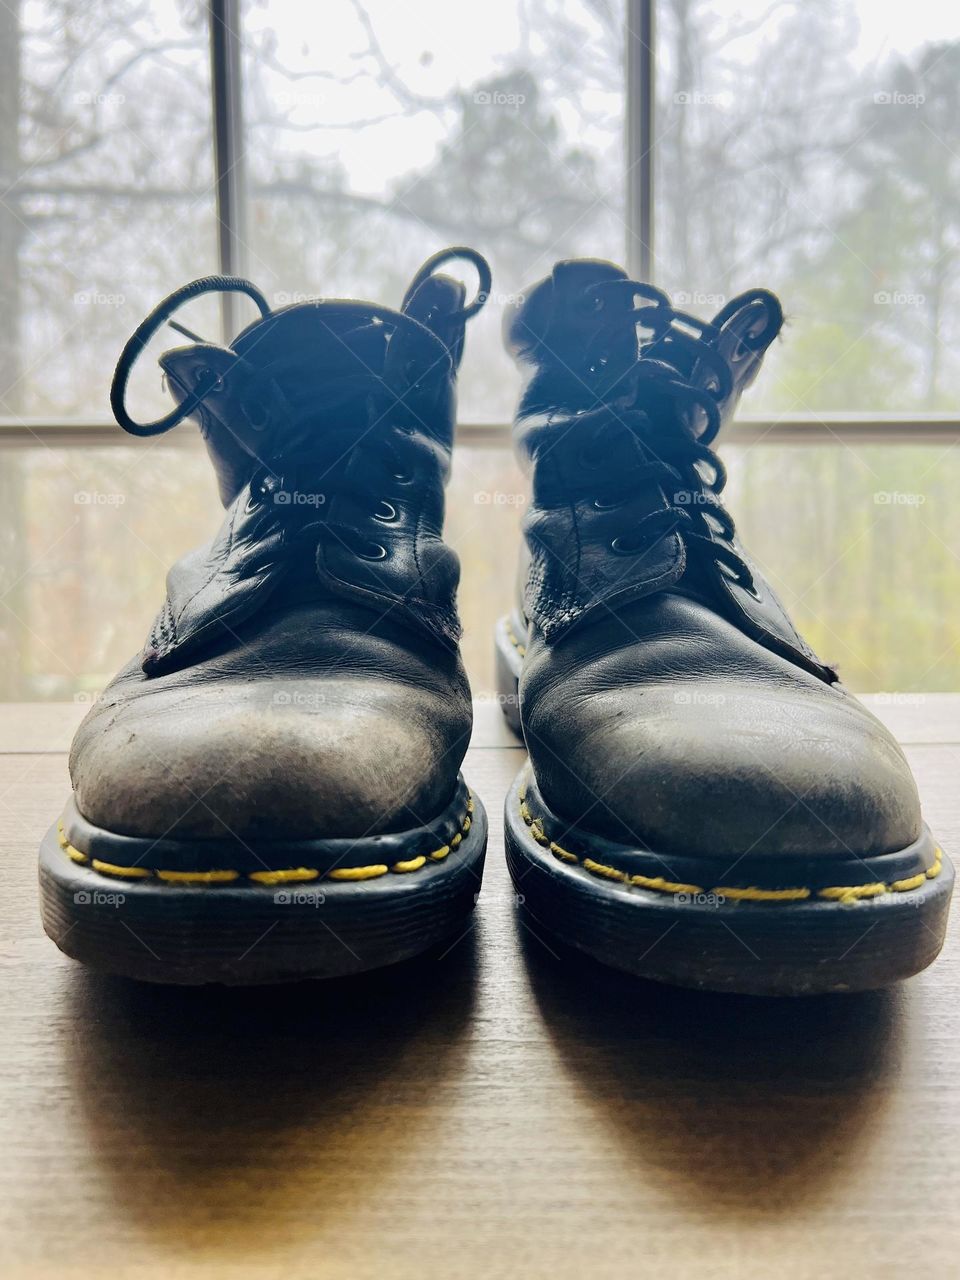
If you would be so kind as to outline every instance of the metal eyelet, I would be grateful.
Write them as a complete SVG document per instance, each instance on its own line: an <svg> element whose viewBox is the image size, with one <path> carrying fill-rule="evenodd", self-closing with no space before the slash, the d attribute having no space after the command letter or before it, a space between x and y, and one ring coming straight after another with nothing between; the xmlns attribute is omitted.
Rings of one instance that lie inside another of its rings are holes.
<svg viewBox="0 0 960 1280"><path fill-rule="evenodd" d="M715 561L719 570L728 581L759 601L761 597L753 580L746 580L731 566L724 561L719 559Z"/></svg>
<svg viewBox="0 0 960 1280"><path fill-rule="evenodd" d="M244 405L243 410L246 418L252 430L259 432L264 431L269 424L270 418L266 405L259 401L254 401Z"/></svg>
<svg viewBox="0 0 960 1280"><path fill-rule="evenodd" d="M639 545L629 545L622 536L618 536L610 542L610 548L615 554L623 556L633 556L639 554L641 549Z"/></svg>
<svg viewBox="0 0 960 1280"><path fill-rule="evenodd" d="M264 506L270 497L276 495L277 491L282 489L282 483L274 475L267 473L262 473L250 480L249 495L245 508L245 513L250 513Z"/></svg>
<svg viewBox="0 0 960 1280"><path fill-rule="evenodd" d="M373 518L379 522L389 524L397 522L398 518L398 511L394 505L384 500L379 503L373 514Z"/></svg>
<svg viewBox="0 0 960 1280"><path fill-rule="evenodd" d="M195 372L194 379L194 384L197 389L207 379L211 380L205 394L221 389L223 385L223 376L208 367L202 367Z"/></svg>
<svg viewBox="0 0 960 1280"><path fill-rule="evenodd" d="M355 548L357 556L365 560L374 562L383 560L387 558L388 553L386 548L380 544L375 542L370 542Z"/></svg>

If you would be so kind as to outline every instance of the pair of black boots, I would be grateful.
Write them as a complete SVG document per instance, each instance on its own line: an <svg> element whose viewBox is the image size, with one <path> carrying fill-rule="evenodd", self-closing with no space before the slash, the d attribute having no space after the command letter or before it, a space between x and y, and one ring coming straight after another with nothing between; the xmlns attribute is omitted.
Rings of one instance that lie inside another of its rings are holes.
<svg viewBox="0 0 960 1280"><path fill-rule="evenodd" d="M67 953L100 968L154 981L248 983L344 974L402 960L461 930L478 894L487 837L485 810L459 773L472 728L471 694L458 651L458 560L441 538L465 326L489 293L489 266L473 251L453 248L427 261L396 311L363 301L321 300L276 310L247 282L214 276L174 293L138 328L119 361L111 399L119 424L135 435L157 435L193 415L207 444L228 516L213 541L176 563L143 653L120 672L78 729L70 760L74 794L40 849L44 927ZM504 338L524 377L515 442L532 480L520 601L497 628L498 668L508 718L525 736L530 761L507 797L506 859L525 908L543 928L599 960L646 977L709 989L773 994L867 989L907 977L931 963L942 943L954 873L921 818L915 785L899 745L806 645L743 548L720 500L725 471L710 447L783 323L778 300L761 289L735 298L708 324L675 310L666 295L602 261L562 261L508 315ZM184 301L218 288L248 293L262 314L226 348L197 340L160 358L177 406L154 424L133 422L124 404L128 376L143 346ZM477 298L438 268L454 257L471 261L481 278Z"/></svg>

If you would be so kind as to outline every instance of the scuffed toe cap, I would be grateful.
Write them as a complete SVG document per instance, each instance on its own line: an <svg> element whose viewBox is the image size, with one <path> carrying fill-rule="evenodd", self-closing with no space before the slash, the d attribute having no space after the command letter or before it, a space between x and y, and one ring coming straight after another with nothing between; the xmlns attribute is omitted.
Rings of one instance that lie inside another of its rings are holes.
<svg viewBox="0 0 960 1280"><path fill-rule="evenodd" d="M825 687L816 695L726 680L625 687L568 701L541 698L524 725L539 788L550 807L571 823L644 848L726 859L743 856L861 857L901 850L919 838L921 821L917 790L906 761L893 737L860 703L842 691Z"/></svg>
<svg viewBox="0 0 960 1280"><path fill-rule="evenodd" d="M70 758L77 809L91 823L114 833L154 838L268 840L358 837L405 829L431 820L451 798L470 727L469 709L432 691L381 678L331 676L319 679L232 679L180 687L152 687L142 694L97 706L79 730Z"/></svg>

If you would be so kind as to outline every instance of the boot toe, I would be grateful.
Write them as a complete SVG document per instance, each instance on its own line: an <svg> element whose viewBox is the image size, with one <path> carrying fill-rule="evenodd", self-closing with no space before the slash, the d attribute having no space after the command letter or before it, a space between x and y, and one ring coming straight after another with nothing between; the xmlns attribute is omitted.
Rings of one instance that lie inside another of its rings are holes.
<svg viewBox="0 0 960 1280"><path fill-rule="evenodd" d="M526 722L526 734L540 790L549 804L571 822L612 838L652 849L723 858L766 854L808 857L880 854L901 850L917 839L922 828L917 790L904 757L893 737L862 705L841 690L824 688L815 695L719 680L665 686L627 687L591 695L566 707L560 717L541 705Z"/></svg>
<svg viewBox="0 0 960 1280"><path fill-rule="evenodd" d="M216 682L188 688L160 688L95 709L78 734L71 762L77 808L88 821L109 831L135 836L241 840L361 837L426 823L450 800L456 778L469 727L436 694L394 681L339 678Z"/></svg>

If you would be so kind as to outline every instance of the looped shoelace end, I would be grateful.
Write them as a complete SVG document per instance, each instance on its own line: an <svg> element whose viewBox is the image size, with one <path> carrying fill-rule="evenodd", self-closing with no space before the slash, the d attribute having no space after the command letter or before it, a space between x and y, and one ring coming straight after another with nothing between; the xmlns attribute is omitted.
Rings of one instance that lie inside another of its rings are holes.
<svg viewBox="0 0 960 1280"><path fill-rule="evenodd" d="M492 273L488 261L477 251L465 246L453 246L434 254L423 263L413 278L404 295L401 306L401 311L406 311L419 289L444 263L455 260L463 260L471 263L477 272L478 278L478 290L472 302L458 311L445 318L466 321L479 312L488 300L492 285Z"/></svg>
<svg viewBox="0 0 960 1280"><path fill-rule="evenodd" d="M130 434L141 437L155 436L170 430L195 412L212 387L196 388L166 416L149 423L141 423L132 418L126 408L126 390L133 369L141 353L162 325L184 304L208 293L229 292L242 293L251 298L264 318L271 314L271 308L264 295L250 282L239 277L217 275L200 278L179 288L162 300L140 324L124 346L116 367L110 390L111 408L119 425ZM194 341L198 340L195 335L178 324L173 324L175 329Z"/></svg>

